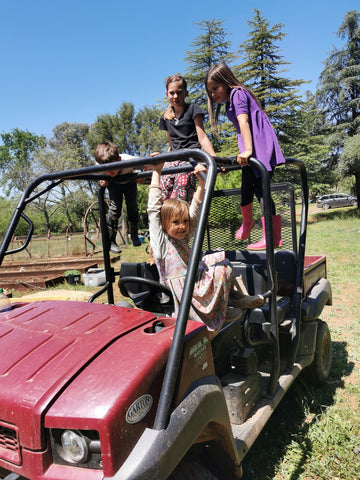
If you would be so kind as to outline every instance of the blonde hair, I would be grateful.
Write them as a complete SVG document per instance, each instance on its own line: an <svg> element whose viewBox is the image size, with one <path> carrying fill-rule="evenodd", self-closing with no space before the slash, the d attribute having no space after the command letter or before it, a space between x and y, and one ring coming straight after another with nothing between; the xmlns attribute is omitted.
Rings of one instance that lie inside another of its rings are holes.
<svg viewBox="0 0 360 480"><path fill-rule="evenodd" d="M176 198L172 199L168 199L163 202L160 212L162 228L166 233L171 221L176 214L182 217L189 216L189 205L186 201Z"/></svg>
<svg viewBox="0 0 360 480"><path fill-rule="evenodd" d="M162 228L165 233L167 233L167 230L174 216L178 214L182 217L189 216L189 212L190 208L188 203L186 201L177 198L173 199L165 199L161 207L160 214ZM150 240L150 244L148 250L149 257L147 258L146 262L151 265L155 264L155 260L153 256L153 251L151 247L151 237Z"/></svg>
<svg viewBox="0 0 360 480"><path fill-rule="evenodd" d="M168 78L166 82L166 92L168 91L168 87L171 83L179 81L182 82L183 87L187 92L187 83L185 79L182 76L178 75L173 75L169 77ZM162 115L165 120L171 120L175 118L175 113L172 107L169 104L169 106Z"/></svg>
<svg viewBox="0 0 360 480"><path fill-rule="evenodd" d="M205 88L207 93L209 118L211 126L212 132L215 136L218 136L218 120L221 104L216 104L212 98L211 92L208 89L208 82L212 81L226 86L228 95L235 88L246 90L254 99L260 108L262 108L258 100L254 94L237 79L229 67L224 63L219 63L210 68L205 78Z"/></svg>

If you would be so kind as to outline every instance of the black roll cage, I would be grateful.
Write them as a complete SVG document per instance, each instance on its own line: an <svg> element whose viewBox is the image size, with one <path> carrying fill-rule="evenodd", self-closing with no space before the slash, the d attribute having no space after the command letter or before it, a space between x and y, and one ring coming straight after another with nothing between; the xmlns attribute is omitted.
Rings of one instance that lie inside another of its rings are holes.
<svg viewBox="0 0 360 480"><path fill-rule="evenodd" d="M13 254L25 249L30 242L33 231L33 224L24 212L25 207L34 200L63 182L69 180L80 180L97 181L108 178L106 171L128 168L139 170L146 165L179 160L189 161L189 165L164 169L162 174L166 174L192 171L194 163L205 163L207 170L204 193L192 246L182 299L180 305L156 415L154 429L159 430L166 428L170 415L172 402L181 359L182 349L198 264L202 253L202 248L216 177L221 165L227 170L239 169L235 157L224 158L212 157L204 151L191 149L161 154L157 156L140 158L119 162L45 174L40 176L30 183L20 198L0 246L0 266L6 254ZM274 349L274 359L267 392L273 395L279 377L280 369L279 334L278 328L276 294L277 290L273 242L270 182L270 176L263 164L254 158L249 158L249 165L257 169L261 177L264 200L264 210L266 245L266 259L268 278L267 291L264 295L269 301L272 341ZM293 165L300 170L302 205L299 240L297 256L296 290L294 302L293 336L288 362L288 368L292 367L298 350L303 294L303 276L308 208L308 189L306 171L303 162L293 158L287 158L285 163ZM98 193L101 232L103 245L104 265L106 276L106 284L88 300L92 302L106 291L109 305L114 303L113 286L116 274L111 266L109 251L110 241L106 224L104 195L106 187L100 187ZM29 224L29 229L23 245L16 249L8 250L12 238L21 217ZM148 179L151 175L152 171L141 171L137 173L122 175L121 180ZM42 190L34 192L44 181L48 183Z"/></svg>

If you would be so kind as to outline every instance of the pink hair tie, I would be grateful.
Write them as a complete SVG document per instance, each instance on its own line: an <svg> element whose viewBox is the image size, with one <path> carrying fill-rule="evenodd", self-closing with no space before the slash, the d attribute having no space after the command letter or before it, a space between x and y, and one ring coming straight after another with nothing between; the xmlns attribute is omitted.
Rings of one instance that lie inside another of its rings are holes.
<svg viewBox="0 0 360 480"><path fill-rule="evenodd" d="M166 83L166 87L172 80L178 79L176 80L182 80L182 78L176 75L172 75L174 76L169 77Z"/></svg>

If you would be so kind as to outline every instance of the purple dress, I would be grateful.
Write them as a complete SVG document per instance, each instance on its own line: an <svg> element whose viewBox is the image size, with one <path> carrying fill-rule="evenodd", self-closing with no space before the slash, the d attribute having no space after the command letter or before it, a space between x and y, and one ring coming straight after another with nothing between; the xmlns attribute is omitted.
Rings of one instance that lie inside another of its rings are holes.
<svg viewBox="0 0 360 480"><path fill-rule="evenodd" d="M237 117L240 114L246 114L248 115L253 144L253 151L252 156L264 164L268 171L272 171L279 164L285 163L285 159L282 153L274 130L266 114L259 106L255 100L248 91L240 87L232 89L230 96L230 102L226 102L226 113L229 119L235 126L237 133L239 151L243 152L245 149ZM256 176L260 175L255 170Z"/></svg>

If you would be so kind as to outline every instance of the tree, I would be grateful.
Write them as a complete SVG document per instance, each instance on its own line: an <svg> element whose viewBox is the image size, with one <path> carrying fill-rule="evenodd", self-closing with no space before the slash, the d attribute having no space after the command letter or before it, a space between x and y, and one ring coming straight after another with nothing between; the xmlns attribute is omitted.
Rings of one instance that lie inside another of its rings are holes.
<svg viewBox="0 0 360 480"><path fill-rule="evenodd" d="M164 109L159 106L150 107L146 106L139 110L135 118L135 129L137 137L138 147L138 155L148 155L153 152L166 150L168 146L167 134L159 129L159 119Z"/></svg>
<svg viewBox="0 0 360 480"><path fill-rule="evenodd" d="M267 114L276 132L281 146L286 156L296 156L295 148L297 136L300 131L300 121L298 114L303 105L298 88L306 82L302 79L292 80L283 75L287 71L284 67L288 64L279 53L280 50L278 44L286 35L282 30L283 24L270 25L259 10L253 9L254 15L252 20L247 22L251 29L248 35L248 39L239 46L239 57L245 59L242 63L234 67L234 71L241 82L245 84L257 97L263 109Z"/></svg>
<svg viewBox="0 0 360 480"><path fill-rule="evenodd" d="M59 152L65 151L72 152L72 155L68 155L63 164L64 169L90 165L92 163L92 159L90 158L89 149L87 141L87 137L90 128L88 124L63 122L63 123L56 125L53 130L53 137L49 139L49 146L56 151Z"/></svg>
<svg viewBox="0 0 360 480"><path fill-rule="evenodd" d="M348 176L355 176L355 189L357 198L358 206L359 211L360 209L360 133L351 137L347 137L344 142L344 147L339 159L338 170L341 175Z"/></svg>
<svg viewBox="0 0 360 480"><path fill-rule="evenodd" d="M310 194L314 200L318 194L327 193L330 185L335 183L337 179L335 173L327 168L328 161L331 155L331 150L326 142L326 136L322 128L324 121L324 114L317 108L314 96L310 92L306 92L302 108L297 111L297 118L299 127L293 141L293 156L303 161L306 165ZM288 179L295 183L295 178Z"/></svg>
<svg viewBox="0 0 360 480"><path fill-rule="evenodd" d="M340 175L355 176L356 197L360 199L360 187L358 163L359 159L356 149L359 145L360 121L360 13L354 10L345 13L344 20L337 33L338 37L345 42L342 48L334 48L325 62L325 66L320 76L319 86L316 95L318 107L322 110L325 119L323 129L327 136L326 142L331 149L331 155L327 163L327 168L337 171Z"/></svg>
<svg viewBox="0 0 360 480"><path fill-rule="evenodd" d="M135 108L133 104L129 102L123 102L119 109L114 115L108 114L104 114L97 117L97 121L92 125L91 125L88 137L88 143L92 151L94 151L97 144L105 141L115 143L118 147L120 152L126 153L132 155L136 155L138 150L138 142L135 127Z"/></svg>
<svg viewBox="0 0 360 480"><path fill-rule="evenodd" d="M136 156L144 155L148 155L153 152L164 150L168 144L166 135L159 128L159 121L162 110L159 106L149 107L143 107L136 115L134 105L125 101L114 115L109 114L105 114L98 117L96 122L91 126L88 138L88 142L92 150L95 150L97 144L107 141L114 143L118 146L120 154L121 152ZM147 188L139 184L137 196L140 216L141 219L146 215L147 195Z"/></svg>
<svg viewBox="0 0 360 480"><path fill-rule="evenodd" d="M35 155L37 162L38 173L52 173L58 171L64 171L87 166L93 162L89 154L89 148L87 142L87 135L89 131L89 125L85 124L64 122L55 126L53 130L53 136L49 139L46 148L44 148ZM46 231L50 229L55 220L54 214L58 217L60 211L67 220L67 226L72 227L79 227L82 219L77 216L71 207L70 200L75 195L79 205L86 203L83 209L83 215L89 202L89 195L94 196L95 190L91 182L81 182L75 183L66 181L61 183L50 192L34 202L34 207L38 209L44 216L45 220Z"/></svg>
<svg viewBox="0 0 360 480"><path fill-rule="evenodd" d="M40 136L15 128L11 132L0 134L2 142L0 146L0 169L3 174L1 180L1 184L7 188L9 194L11 191L22 192L26 187L35 177L35 154L39 151L46 145L46 137Z"/></svg>
<svg viewBox="0 0 360 480"><path fill-rule="evenodd" d="M192 102L197 103L206 113L208 109L207 102L207 96L205 88L204 81L206 75L211 66L220 62L231 63L235 55L230 50L231 43L227 38L228 34L223 27L224 20L214 19L211 20L204 20L198 23L199 28L202 33L191 43L193 50L186 52L185 61L188 65L188 68L185 77L188 83L189 97ZM224 138L217 138L211 134L209 122L205 121L205 129L210 137L215 151L219 152L224 142ZM218 123L222 123L221 119ZM225 137L228 133L224 133Z"/></svg>
<svg viewBox="0 0 360 480"><path fill-rule="evenodd" d="M207 98L204 83L205 76L212 65L221 62L226 62L230 63L234 56L230 51L231 42L226 40L227 34L223 27L224 20L211 19L213 20L203 20L197 24L202 32L190 45L195 48L191 51L187 51L185 57L185 61L188 65L186 76L185 74L191 96L191 100L200 105L202 108L207 109Z"/></svg>
<svg viewBox="0 0 360 480"><path fill-rule="evenodd" d="M324 130L329 134L327 140L332 150L332 154L328 167L333 168L337 165L343 148L345 139L358 134L360 130L360 32L359 24L360 13L354 10L345 13L344 20L336 34L345 43L341 49L334 48L325 62L325 66L320 76L319 86L316 93L318 106L324 111L325 121Z"/></svg>

